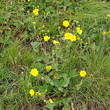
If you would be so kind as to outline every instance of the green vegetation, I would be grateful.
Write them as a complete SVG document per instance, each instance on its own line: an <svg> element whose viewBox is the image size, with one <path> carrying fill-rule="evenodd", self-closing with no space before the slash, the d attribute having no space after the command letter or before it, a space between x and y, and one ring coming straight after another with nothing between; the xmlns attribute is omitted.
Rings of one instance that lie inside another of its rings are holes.
<svg viewBox="0 0 110 110"><path fill-rule="evenodd" d="M110 1L92 0L76 0L58 0L60 1L52 0L0 0L0 110L106 110L110 110Z"/></svg>

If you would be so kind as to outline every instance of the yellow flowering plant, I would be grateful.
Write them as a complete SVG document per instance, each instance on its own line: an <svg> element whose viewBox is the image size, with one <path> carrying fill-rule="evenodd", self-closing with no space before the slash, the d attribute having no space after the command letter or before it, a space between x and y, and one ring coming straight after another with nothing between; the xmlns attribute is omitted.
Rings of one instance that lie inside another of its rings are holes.
<svg viewBox="0 0 110 110"><path fill-rule="evenodd" d="M60 44L59 41L53 40L53 44L55 45L59 44L58 45Z"/></svg>
<svg viewBox="0 0 110 110"><path fill-rule="evenodd" d="M65 39L70 40L73 42L74 41L76 41L76 35L74 35L70 33L66 33L64 34L65 38Z"/></svg>
<svg viewBox="0 0 110 110"><path fill-rule="evenodd" d="M78 34L82 35L80 34L82 34L82 29L81 31L80 27L77 27L76 29Z"/></svg>
<svg viewBox="0 0 110 110"><path fill-rule="evenodd" d="M35 93L33 89L31 89L29 93L30 93L30 94L32 97Z"/></svg>
<svg viewBox="0 0 110 110"><path fill-rule="evenodd" d="M36 109L43 110L41 109L52 110L66 110L79 109L84 110L88 108L92 108L93 104L98 105L93 108L100 106L99 108L109 109L109 93L110 95L109 88L110 80L109 82L110 64L110 23L110 2L107 0L102 0L106 2L101 2L101 0L88 0L91 2L84 2L87 0L20 0L3 0L9 2L4 2L1 0L0 3L0 7L1 11L0 16L0 78L0 98L3 100L0 100L0 109L2 110L7 109L5 110L22 109Z"/></svg>
<svg viewBox="0 0 110 110"><path fill-rule="evenodd" d="M48 42L47 41L51 38L48 36L44 36L44 41Z"/></svg>
<svg viewBox="0 0 110 110"><path fill-rule="evenodd" d="M48 102L53 103L53 100L51 99L48 100L50 101Z"/></svg>
<svg viewBox="0 0 110 110"><path fill-rule="evenodd" d="M48 71L52 69L52 66L48 65L47 67L46 65L46 70Z"/></svg>
<svg viewBox="0 0 110 110"><path fill-rule="evenodd" d="M33 10L33 14L36 15L40 14L39 13L39 8L38 10L37 8Z"/></svg>
<svg viewBox="0 0 110 110"><path fill-rule="evenodd" d="M45 71L43 68L41 73L44 73L39 75L42 75L40 76L39 76L42 83L42 85L35 94L40 99L44 101L47 105L48 106L54 105L53 98L48 98L50 99L45 98L45 97L49 91L53 91L58 90L59 92L59 90L63 92L65 87L68 87L71 81L71 79L73 79L79 76L84 77L86 76L86 72L84 71L80 71L80 74L75 74L77 73L75 68L72 69L74 70L68 69L74 67L73 64L71 65L70 66L68 62L72 62L69 60L74 58L71 56L68 59L69 54L71 55L72 54L74 55L74 53L70 51L74 49L75 49L79 42L77 41L81 41L80 35L82 34L82 31L79 26L76 26L76 28L73 24L72 27L69 22L70 21L64 21L62 25L65 27L69 27L68 29L64 28L65 30L61 29L63 28L57 29L64 35L63 39L62 41L60 37L61 35L57 33L58 37L56 39L55 35L53 38L50 34L52 30L51 29L46 29L46 25L42 25L41 30L42 33L40 34L43 36L44 42L47 42L48 48L53 51L52 52L51 54L47 51L44 49L43 48L44 56L45 60L41 58L40 62L41 61L43 60L45 63ZM72 31L73 26L77 30ZM35 73L33 72L30 73L34 76L35 76ZM79 85L74 85L76 86L76 90L79 86ZM75 51L76 57L78 57L77 53ZM69 67L66 65L65 64L68 64L69 66ZM64 54L67 53L69 53L68 54ZM44 91L47 90L47 92ZM80 84L80 79L79 82ZM43 28L43 32L42 30ZM47 31L49 30L49 32ZM53 39L55 40L52 40ZM64 65L63 63L64 62ZM51 65L48 65L49 64ZM52 88L53 87L55 88ZM40 91L42 92L39 92Z"/></svg>
<svg viewBox="0 0 110 110"><path fill-rule="evenodd" d="M69 25L69 21L65 20L64 22L63 20L63 26L68 27Z"/></svg>
<svg viewBox="0 0 110 110"><path fill-rule="evenodd" d="M85 77L86 75L86 73L83 69L81 72L80 70L80 75L81 77Z"/></svg>
<svg viewBox="0 0 110 110"><path fill-rule="evenodd" d="M64 34L65 38L66 39L70 39L71 38L71 34L70 33L66 33Z"/></svg>
<svg viewBox="0 0 110 110"><path fill-rule="evenodd" d="M38 76L39 73L37 69L35 68L31 70L30 73L30 74L34 76Z"/></svg>

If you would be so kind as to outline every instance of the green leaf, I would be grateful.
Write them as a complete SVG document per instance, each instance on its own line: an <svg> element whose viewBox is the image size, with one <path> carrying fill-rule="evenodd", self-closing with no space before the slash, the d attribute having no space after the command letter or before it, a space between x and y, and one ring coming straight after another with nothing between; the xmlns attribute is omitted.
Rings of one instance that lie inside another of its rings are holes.
<svg viewBox="0 0 110 110"><path fill-rule="evenodd" d="M38 61L38 62L43 60L43 58L42 57L38 57L37 56L36 61Z"/></svg>
<svg viewBox="0 0 110 110"><path fill-rule="evenodd" d="M51 2L51 0L47 0L44 2Z"/></svg>
<svg viewBox="0 0 110 110"><path fill-rule="evenodd" d="M68 76L69 76L69 78L75 77L79 75L77 73L76 75L76 70L74 70L70 72Z"/></svg>
<svg viewBox="0 0 110 110"><path fill-rule="evenodd" d="M26 18L23 22L24 23L29 23L31 21L31 17Z"/></svg>
<svg viewBox="0 0 110 110"><path fill-rule="evenodd" d="M71 97L66 97L68 98L61 97L63 98L60 98L56 100L55 100L54 104L57 105L62 105L62 102L66 107L71 99ZM66 110L66 109L65 108L65 110Z"/></svg>
<svg viewBox="0 0 110 110"><path fill-rule="evenodd" d="M38 62L36 65L38 70L43 70L44 69L44 65L42 63Z"/></svg>
<svg viewBox="0 0 110 110"><path fill-rule="evenodd" d="M47 90L48 87L47 84L43 84L45 85L39 87L40 92L41 91L43 91Z"/></svg>
<svg viewBox="0 0 110 110"><path fill-rule="evenodd" d="M59 87L57 88L62 87L63 83L63 79L57 80L57 78L54 82L56 87Z"/></svg>
<svg viewBox="0 0 110 110"><path fill-rule="evenodd" d="M39 42L33 42L32 45L33 49L36 53L39 52L38 47L41 43Z"/></svg>
<svg viewBox="0 0 110 110"><path fill-rule="evenodd" d="M50 77L46 76L45 79L46 83L48 83L52 85L54 85L54 84Z"/></svg>
<svg viewBox="0 0 110 110"><path fill-rule="evenodd" d="M65 6L69 6L73 4L67 0L65 0L64 3Z"/></svg>
<svg viewBox="0 0 110 110"><path fill-rule="evenodd" d="M61 78L62 76L63 78L67 77L67 73L60 73L57 75Z"/></svg>
<svg viewBox="0 0 110 110"><path fill-rule="evenodd" d="M70 78L65 77L64 79L63 86L63 87L67 87L69 84Z"/></svg>
<svg viewBox="0 0 110 110"><path fill-rule="evenodd" d="M50 109L48 110L53 110L53 107L56 105L49 103L45 106L48 108Z"/></svg>
<svg viewBox="0 0 110 110"><path fill-rule="evenodd" d="M70 107L68 106L64 106L62 110L70 110Z"/></svg>

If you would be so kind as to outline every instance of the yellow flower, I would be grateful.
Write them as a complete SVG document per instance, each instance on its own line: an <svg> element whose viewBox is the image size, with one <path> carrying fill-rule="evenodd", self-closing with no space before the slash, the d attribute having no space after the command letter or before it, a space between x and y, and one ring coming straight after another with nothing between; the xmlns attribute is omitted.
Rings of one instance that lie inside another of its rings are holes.
<svg viewBox="0 0 110 110"><path fill-rule="evenodd" d="M29 93L30 93L31 96L33 96L35 92L34 91L32 88Z"/></svg>
<svg viewBox="0 0 110 110"><path fill-rule="evenodd" d="M109 32L106 33L109 34Z"/></svg>
<svg viewBox="0 0 110 110"><path fill-rule="evenodd" d="M12 5L13 3L11 0L10 4Z"/></svg>
<svg viewBox="0 0 110 110"><path fill-rule="evenodd" d="M47 41L51 38L49 36L44 36L44 41Z"/></svg>
<svg viewBox="0 0 110 110"><path fill-rule="evenodd" d="M85 77L86 73L83 69L81 72L80 70L80 75L81 77Z"/></svg>
<svg viewBox="0 0 110 110"><path fill-rule="evenodd" d="M52 54L53 53L56 51L52 50Z"/></svg>
<svg viewBox="0 0 110 110"><path fill-rule="evenodd" d="M58 37L59 37L59 35L55 35Z"/></svg>
<svg viewBox="0 0 110 110"><path fill-rule="evenodd" d="M76 41L76 36L70 33L65 33L64 37L65 35L65 39L68 39L72 41L72 42L75 41Z"/></svg>
<svg viewBox="0 0 110 110"><path fill-rule="evenodd" d="M63 26L68 27L69 26L69 22L66 20L64 21L63 22Z"/></svg>
<svg viewBox="0 0 110 110"><path fill-rule="evenodd" d="M49 13L48 11L47 16Z"/></svg>
<svg viewBox="0 0 110 110"><path fill-rule="evenodd" d="M44 30L41 31L44 32Z"/></svg>
<svg viewBox="0 0 110 110"><path fill-rule="evenodd" d="M79 31L80 29L80 27L77 27L76 30Z"/></svg>
<svg viewBox="0 0 110 110"><path fill-rule="evenodd" d="M80 42L81 38L78 36L77 40L78 39Z"/></svg>
<svg viewBox="0 0 110 110"><path fill-rule="evenodd" d="M45 26L46 25L41 26L44 28Z"/></svg>
<svg viewBox="0 0 110 110"><path fill-rule="evenodd" d="M27 1L29 2L30 0Z"/></svg>
<svg viewBox="0 0 110 110"><path fill-rule="evenodd" d="M76 21L77 25L79 22L80 21Z"/></svg>
<svg viewBox="0 0 110 110"><path fill-rule="evenodd" d="M47 92L47 89L44 91Z"/></svg>
<svg viewBox="0 0 110 110"><path fill-rule="evenodd" d="M108 33L104 31L103 34L104 34Z"/></svg>
<svg viewBox="0 0 110 110"><path fill-rule="evenodd" d="M24 74L24 72L21 72L21 74Z"/></svg>
<svg viewBox="0 0 110 110"><path fill-rule="evenodd" d="M67 31L70 31L70 28L68 28Z"/></svg>
<svg viewBox="0 0 110 110"><path fill-rule="evenodd" d="M36 22L31 22L34 24L36 24Z"/></svg>
<svg viewBox="0 0 110 110"><path fill-rule="evenodd" d="M62 28L60 27L59 25L58 29Z"/></svg>
<svg viewBox="0 0 110 110"><path fill-rule="evenodd" d="M76 29L79 34L81 35L82 33L82 29L81 31L80 27L77 27Z"/></svg>
<svg viewBox="0 0 110 110"><path fill-rule="evenodd" d="M33 11L34 15L38 15L38 13L39 9L34 9Z"/></svg>
<svg viewBox="0 0 110 110"><path fill-rule="evenodd" d="M38 76L39 73L37 69L35 68L31 70L30 74L34 76Z"/></svg>
<svg viewBox="0 0 110 110"><path fill-rule="evenodd" d="M53 100L51 99L48 100L50 101L48 102L53 103Z"/></svg>
<svg viewBox="0 0 110 110"><path fill-rule="evenodd" d="M27 13L30 13L30 11L27 11Z"/></svg>
<svg viewBox="0 0 110 110"><path fill-rule="evenodd" d="M74 25L74 23L71 24Z"/></svg>
<svg viewBox="0 0 110 110"><path fill-rule="evenodd" d="M71 42L76 41L76 36L75 35L71 35L70 40L73 41Z"/></svg>
<svg viewBox="0 0 110 110"><path fill-rule="evenodd" d="M110 18L110 14L108 14L107 17Z"/></svg>
<svg viewBox="0 0 110 110"><path fill-rule="evenodd" d="M48 34L50 31L51 30L47 30Z"/></svg>
<svg viewBox="0 0 110 110"><path fill-rule="evenodd" d="M64 37L65 35L65 39L70 39L71 38L71 34L69 33L65 33Z"/></svg>
<svg viewBox="0 0 110 110"><path fill-rule="evenodd" d="M40 96L44 94L40 92L36 92L36 95Z"/></svg>
<svg viewBox="0 0 110 110"><path fill-rule="evenodd" d="M52 69L52 66L48 65L50 66L46 66L46 70L48 71Z"/></svg>
<svg viewBox="0 0 110 110"><path fill-rule="evenodd" d="M35 29L36 29L34 25L33 27Z"/></svg>
<svg viewBox="0 0 110 110"><path fill-rule="evenodd" d="M43 101L46 102L46 100Z"/></svg>
<svg viewBox="0 0 110 110"><path fill-rule="evenodd" d="M59 44L59 41L53 40L53 44L55 45Z"/></svg>
<svg viewBox="0 0 110 110"><path fill-rule="evenodd" d="M80 36L82 34L82 30L80 30L79 32Z"/></svg>
<svg viewBox="0 0 110 110"><path fill-rule="evenodd" d="M83 42L81 38L80 42L82 45Z"/></svg>
<svg viewBox="0 0 110 110"><path fill-rule="evenodd" d="M55 75L54 74L53 79L56 79L57 77L57 75Z"/></svg>
<svg viewBox="0 0 110 110"><path fill-rule="evenodd" d="M55 37L52 37L53 40Z"/></svg>

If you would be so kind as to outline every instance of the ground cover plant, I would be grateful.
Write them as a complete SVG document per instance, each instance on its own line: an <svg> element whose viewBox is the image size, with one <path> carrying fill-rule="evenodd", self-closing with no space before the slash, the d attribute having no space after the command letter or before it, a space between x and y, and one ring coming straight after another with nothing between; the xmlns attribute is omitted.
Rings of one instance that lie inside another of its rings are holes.
<svg viewBox="0 0 110 110"><path fill-rule="evenodd" d="M94 0L52 0L0 0L0 110L110 110L110 1Z"/></svg>

